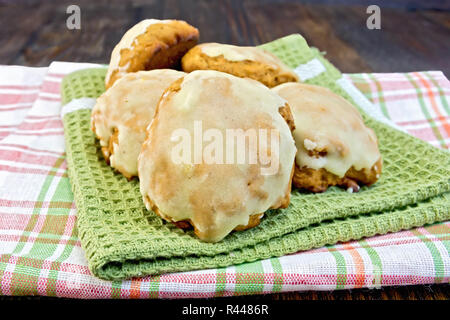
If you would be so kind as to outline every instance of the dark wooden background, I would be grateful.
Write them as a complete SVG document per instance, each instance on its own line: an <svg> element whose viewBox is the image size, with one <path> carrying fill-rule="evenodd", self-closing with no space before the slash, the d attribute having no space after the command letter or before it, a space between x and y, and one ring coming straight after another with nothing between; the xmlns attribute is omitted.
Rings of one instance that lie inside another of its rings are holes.
<svg viewBox="0 0 450 320"><path fill-rule="evenodd" d="M47 66L54 60L85 62L108 63L111 51L126 30L139 21L146 18L172 18L185 20L199 28L202 42L219 42L240 45L257 45L293 33L300 33L307 39L308 43L327 53L327 58L343 72L351 73L366 72L400 72L430 70L442 70L448 78L450 74L450 1L422 0L399 1L353 0L336 1L326 0L289 1L285 0L170 0L164 1L148 0L125 1L121 0L45 1L0 1L0 64L14 64L32 66ZM329 292L286 293L270 295L274 299L341 300L353 299L360 300L383 299L450 299L449 285L428 286L417 286L371 290L364 289ZM72 3L81 7L81 30L67 30L66 25L66 7ZM367 13L366 9L371 3L381 6L381 30L370 30L366 28Z"/></svg>
<svg viewBox="0 0 450 320"><path fill-rule="evenodd" d="M301 33L310 44L327 53L327 58L343 72L398 72L428 70L441 70L450 77L450 1L420 0L406 1L346 0L342 1L320 0L313 1L253 0L172 0L100 1L96 0L72 1L0 1L0 63L36 66L46 66L53 60L108 63L110 53L125 31L143 18L172 18L183 19L200 28L202 42L214 41L240 45L257 45L293 33ZM69 4L78 4L81 9L81 30L67 30L65 22L67 18L66 9ZM370 30L366 28L367 13L366 9L369 4L378 4L381 8L381 30Z"/></svg>

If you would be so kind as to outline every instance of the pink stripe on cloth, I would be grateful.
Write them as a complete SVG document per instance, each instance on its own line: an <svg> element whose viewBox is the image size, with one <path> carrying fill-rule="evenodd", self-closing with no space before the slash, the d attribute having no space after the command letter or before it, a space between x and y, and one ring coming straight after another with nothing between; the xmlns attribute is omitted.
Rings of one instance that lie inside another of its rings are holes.
<svg viewBox="0 0 450 320"><path fill-rule="evenodd" d="M37 98L39 94L40 93L28 93L24 92L22 93L8 93L10 94L4 93L0 93L0 100L2 105L6 105L18 103L30 103L34 102Z"/></svg>

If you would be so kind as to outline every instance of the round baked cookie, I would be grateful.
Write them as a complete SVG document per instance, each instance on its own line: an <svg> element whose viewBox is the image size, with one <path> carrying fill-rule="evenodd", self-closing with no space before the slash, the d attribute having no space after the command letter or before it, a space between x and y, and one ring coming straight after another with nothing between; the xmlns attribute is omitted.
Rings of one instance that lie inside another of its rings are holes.
<svg viewBox="0 0 450 320"><path fill-rule="evenodd" d="M165 91L159 103L153 120L147 131L147 136L138 159L138 167L141 191L145 205L165 220L173 222L180 228L193 226L196 235L203 241L218 242L233 230L243 230L258 225L266 210L287 207L289 203L296 148L289 125L293 125L293 119L286 101L257 81L239 78L225 73L210 71L195 71L176 81Z"/></svg>
<svg viewBox="0 0 450 320"><path fill-rule="evenodd" d="M181 20L167 20L147 19L140 22L127 31L119 42L112 51L110 62L105 80L105 86L107 90L119 78L128 73L133 72L156 69L171 68L179 64L181 57L198 42L199 32L196 28Z"/></svg>
<svg viewBox="0 0 450 320"><path fill-rule="evenodd" d="M170 69L157 69L149 71L143 71L127 74L115 82L113 86L98 98L91 115L91 127L100 142L103 155L110 165L129 179L137 175L137 158L146 134L146 128L153 117L158 102L163 92L171 83L185 75L186 73Z"/></svg>
<svg viewBox="0 0 450 320"><path fill-rule="evenodd" d="M370 185L376 182L381 174L382 164L377 138L373 130L366 127L360 114L356 108L345 99L324 87L295 83L286 83L271 89L289 102L294 119L295 127L293 134L297 147L296 164L293 182L297 188L306 189L315 192L323 192L330 186L336 185L345 187L349 193L359 191L359 184Z"/></svg>
<svg viewBox="0 0 450 320"><path fill-rule="evenodd" d="M182 67L184 72L191 72L195 70L215 70L228 73L240 77L247 77L258 81L269 87L273 87L286 82L297 82L298 78L296 74L278 58L272 54L262 49L255 47L246 47L215 43L204 43L191 48L182 59Z"/></svg>

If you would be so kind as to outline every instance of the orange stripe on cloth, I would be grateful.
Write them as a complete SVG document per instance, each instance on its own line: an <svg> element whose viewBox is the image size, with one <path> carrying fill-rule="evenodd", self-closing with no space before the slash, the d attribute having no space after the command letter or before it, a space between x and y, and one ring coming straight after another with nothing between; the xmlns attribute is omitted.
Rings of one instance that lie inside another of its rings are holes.
<svg viewBox="0 0 450 320"><path fill-rule="evenodd" d="M446 116L442 115L439 109L435 99L434 94L428 81L422 77L419 73L415 72L416 73L413 73L425 87L427 90L427 94L430 100L433 109L438 117L441 121L442 125L446 132L448 137L450 137L450 124Z"/></svg>
<svg viewBox="0 0 450 320"><path fill-rule="evenodd" d="M131 299L135 299L140 298L141 294L141 289L140 291L141 283L140 278L133 278L132 280L131 278L130 291L130 297Z"/></svg>
<svg viewBox="0 0 450 320"><path fill-rule="evenodd" d="M352 246L349 244L344 244L343 246L350 254L354 261L354 265L356 270L355 275L356 276L355 283L355 288L360 288L364 286L365 282L365 277L366 277L365 273L364 262L361 256L357 250Z"/></svg>

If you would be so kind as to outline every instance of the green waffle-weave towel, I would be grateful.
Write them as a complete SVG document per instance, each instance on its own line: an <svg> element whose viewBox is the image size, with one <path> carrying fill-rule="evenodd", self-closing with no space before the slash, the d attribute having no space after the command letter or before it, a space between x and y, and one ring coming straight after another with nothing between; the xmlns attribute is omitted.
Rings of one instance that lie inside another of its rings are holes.
<svg viewBox="0 0 450 320"><path fill-rule="evenodd" d="M90 129L90 108L74 108L63 113L63 117L69 175L78 211L77 223L78 233L92 272L97 277L110 280L161 273L220 267L283 255L339 242L406 229L449 219L450 213L450 153L433 147L428 144L376 120L365 113L360 102L343 87L341 73L324 58L319 51L309 48L305 40L299 35L291 35L261 46L278 56L289 66L305 73L305 82L326 87L341 95L359 107L367 125L375 130L378 137L383 160L383 173L379 181L371 187L364 187L357 193L352 194L335 187L322 194L301 193L293 189L291 204L287 209L269 211L259 226L243 232L234 232L218 243L205 243L197 239L192 231L184 232L145 209L136 180L129 182L121 175L113 171L104 161L99 145ZM104 90L105 67L78 71L65 77L62 86L63 105L76 101L81 105L85 98L97 98Z"/></svg>

